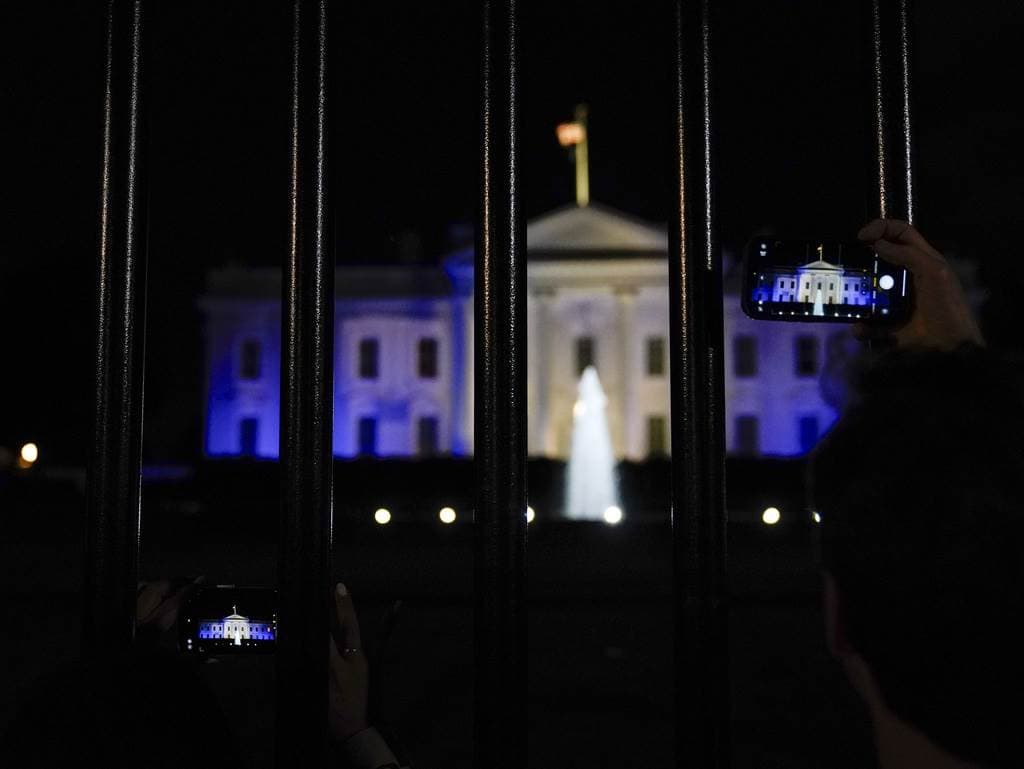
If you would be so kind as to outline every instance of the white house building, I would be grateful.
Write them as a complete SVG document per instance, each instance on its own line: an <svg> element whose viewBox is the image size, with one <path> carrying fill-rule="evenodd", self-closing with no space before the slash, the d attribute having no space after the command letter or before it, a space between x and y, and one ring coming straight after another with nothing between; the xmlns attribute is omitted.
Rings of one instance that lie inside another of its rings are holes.
<svg viewBox="0 0 1024 769"><path fill-rule="evenodd" d="M595 365L608 400L607 416L615 456L635 461L669 452L668 332L669 328L667 230L599 205L570 205L527 223L528 448L531 455L566 459L571 442L572 411L580 375L587 365ZM399 265L337 266L334 454L391 456L468 455L473 446L473 255L471 246L446 256L441 267ZM731 452L753 455L795 455L807 451L837 416L822 396L818 381L828 354L849 339L845 325L753 321L740 310L738 275L728 273L725 298L727 446ZM280 392L280 271L230 268L211 273L201 306L205 315L207 394L204 446L207 456L278 456Z"/></svg>

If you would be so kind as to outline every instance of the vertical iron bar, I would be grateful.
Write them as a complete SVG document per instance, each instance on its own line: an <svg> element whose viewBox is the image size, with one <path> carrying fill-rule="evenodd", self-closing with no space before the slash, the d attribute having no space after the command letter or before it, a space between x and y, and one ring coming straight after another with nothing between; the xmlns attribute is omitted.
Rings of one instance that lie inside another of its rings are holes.
<svg viewBox="0 0 1024 769"><path fill-rule="evenodd" d="M872 71L875 120L874 124L878 175L879 213L881 217L900 218L910 222L914 220L914 189L911 92L912 66L911 57L910 0L871 0Z"/></svg>
<svg viewBox="0 0 1024 769"><path fill-rule="evenodd" d="M475 450L477 479L476 522L476 681L475 766L491 769L519 769L526 766L526 635L523 602L526 533L525 306L525 255L523 231L517 196L519 164L518 155L517 0L484 0L481 99L481 180L475 268Z"/></svg>
<svg viewBox="0 0 1024 769"><path fill-rule="evenodd" d="M714 220L711 76L711 8L708 0L674 0L673 145L677 195L669 230L672 451L672 515L675 613L676 761L696 768L729 766L729 716L726 563L726 514L724 492L724 433L722 280L721 257Z"/></svg>
<svg viewBox="0 0 1024 769"><path fill-rule="evenodd" d="M280 628L277 657L277 713L276 766L310 767L323 765L327 739L329 614L331 599L331 535L333 500L333 332L335 295L333 234L328 200L327 135L327 0L294 0L291 123L290 240L283 285L281 455L283 475L279 578L280 602Z"/></svg>
<svg viewBox="0 0 1024 769"><path fill-rule="evenodd" d="M83 651L87 654L118 654L133 643L139 540L141 455L144 369L147 208L143 114L143 1L110 0L107 10L97 302L97 343L94 403L94 435L89 467L83 613Z"/></svg>

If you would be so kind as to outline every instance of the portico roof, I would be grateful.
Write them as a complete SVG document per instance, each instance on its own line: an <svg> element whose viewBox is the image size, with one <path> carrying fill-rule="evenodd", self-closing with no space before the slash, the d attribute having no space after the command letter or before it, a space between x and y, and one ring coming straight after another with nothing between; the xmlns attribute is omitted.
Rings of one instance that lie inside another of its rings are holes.
<svg viewBox="0 0 1024 769"><path fill-rule="evenodd" d="M623 256L631 254L639 255L666 254L668 246L666 229L611 208L593 203L587 206L569 205L542 215L527 223L527 248L531 257L557 253L563 258L570 256L565 252L582 252L589 257L602 253Z"/></svg>

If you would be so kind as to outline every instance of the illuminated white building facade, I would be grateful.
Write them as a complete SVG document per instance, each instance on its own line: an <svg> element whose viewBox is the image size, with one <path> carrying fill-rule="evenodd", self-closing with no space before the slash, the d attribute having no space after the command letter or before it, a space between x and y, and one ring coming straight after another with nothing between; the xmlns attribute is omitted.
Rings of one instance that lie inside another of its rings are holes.
<svg viewBox="0 0 1024 769"><path fill-rule="evenodd" d="M867 305L871 303L872 296L869 277L861 272L847 273L844 268L821 260L817 260L808 264L797 267L788 272L777 269L773 270L774 283L771 294L770 301L777 302L820 303L826 305L836 304L847 305Z"/></svg>
<svg viewBox="0 0 1024 769"><path fill-rule="evenodd" d="M580 374L587 365L595 365L608 401L607 413L613 448L618 459L639 460L669 452L668 307L667 237L665 229L598 205L571 205L527 223L528 448L531 455L566 459L571 445L572 412ZM467 455L473 446L473 265L471 247L447 256L443 268L402 265L337 268L334 454L392 456ZM779 323L748 320L739 308L738 280L728 279L725 305L727 445L735 454L795 455L807 450L836 417L822 396L818 380L828 353L849 338L845 327L831 324ZM212 273L202 305L206 320L207 395L205 449L207 456L278 456L280 395L280 287L278 270L230 270Z"/></svg>

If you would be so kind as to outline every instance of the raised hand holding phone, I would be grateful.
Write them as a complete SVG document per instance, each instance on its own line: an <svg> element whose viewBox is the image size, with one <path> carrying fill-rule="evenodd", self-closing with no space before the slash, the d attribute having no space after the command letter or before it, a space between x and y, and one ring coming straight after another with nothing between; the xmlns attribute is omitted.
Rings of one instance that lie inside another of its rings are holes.
<svg viewBox="0 0 1024 769"><path fill-rule="evenodd" d="M984 344L980 328L974 318L959 281L944 257L908 222L895 219L876 219L865 225L858 233L858 239L871 245L878 254L888 262L908 269L913 276L915 290L914 305L909 320L897 329L879 329L858 323L853 332L860 338L891 336L899 347L918 346L950 350L965 342Z"/></svg>

